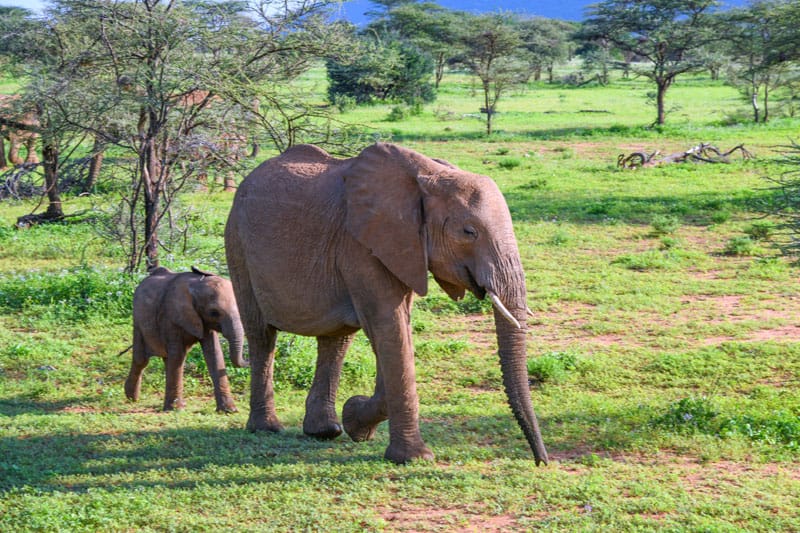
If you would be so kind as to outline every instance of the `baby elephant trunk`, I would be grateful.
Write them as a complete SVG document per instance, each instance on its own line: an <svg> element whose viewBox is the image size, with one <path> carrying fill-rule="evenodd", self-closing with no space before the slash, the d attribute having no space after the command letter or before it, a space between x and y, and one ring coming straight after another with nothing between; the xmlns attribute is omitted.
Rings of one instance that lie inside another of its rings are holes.
<svg viewBox="0 0 800 533"><path fill-rule="evenodd" d="M243 351L244 331L240 321L237 317L222 324L222 333L229 343L230 358L232 363L235 367L249 367L249 361L243 358Z"/></svg>

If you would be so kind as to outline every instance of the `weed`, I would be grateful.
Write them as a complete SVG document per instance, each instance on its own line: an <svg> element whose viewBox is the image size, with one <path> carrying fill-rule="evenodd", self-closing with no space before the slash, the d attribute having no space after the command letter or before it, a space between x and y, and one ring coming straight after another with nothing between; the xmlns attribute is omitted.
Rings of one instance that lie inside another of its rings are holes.
<svg viewBox="0 0 800 533"><path fill-rule="evenodd" d="M680 221L677 216L669 215L655 215L652 220L651 223L653 230L653 234L657 236L665 235L674 233L680 226Z"/></svg>
<svg viewBox="0 0 800 533"><path fill-rule="evenodd" d="M724 248L723 253L730 256L749 256L756 255L759 250L757 246L749 236L736 236L729 239Z"/></svg>
<svg viewBox="0 0 800 533"><path fill-rule="evenodd" d="M527 365L530 378L539 383L558 383L564 380L569 372L577 369L579 365L579 360L576 354L569 352L551 352L536 358L529 359Z"/></svg>
<svg viewBox="0 0 800 533"><path fill-rule="evenodd" d="M518 158L514 157L506 157L497 162L499 167L505 170L511 170L518 167L522 164L522 160Z"/></svg>
<svg viewBox="0 0 800 533"><path fill-rule="evenodd" d="M749 227L744 230L744 233L750 237L753 241L766 241L770 239L776 230L776 225L774 222L767 220L761 220L752 223Z"/></svg>

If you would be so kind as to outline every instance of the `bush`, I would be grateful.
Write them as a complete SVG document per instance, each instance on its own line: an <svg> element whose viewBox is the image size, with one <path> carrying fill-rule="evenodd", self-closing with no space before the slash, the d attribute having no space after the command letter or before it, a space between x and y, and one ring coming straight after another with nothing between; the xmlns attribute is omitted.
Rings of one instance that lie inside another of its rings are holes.
<svg viewBox="0 0 800 533"><path fill-rule="evenodd" d="M518 158L512 157L507 157L509 158L504 158L499 161L498 164L502 169L509 170L513 169L521 165L522 161Z"/></svg>
<svg viewBox="0 0 800 533"><path fill-rule="evenodd" d="M747 229L743 230L752 240L759 241L765 241L771 238L776 228L775 223L767 220L763 220L752 223Z"/></svg>
<svg viewBox="0 0 800 533"><path fill-rule="evenodd" d="M529 378L540 383L551 382L560 382L564 380L569 372L578 369L578 359L575 354L568 352L552 352L534 359L530 359L527 364Z"/></svg>
<svg viewBox="0 0 800 533"><path fill-rule="evenodd" d="M755 244L749 236L736 236L729 240L726 245L723 252L725 255L738 256L748 256L756 254L757 249Z"/></svg>
<svg viewBox="0 0 800 533"><path fill-rule="evenodd" d="M115 319L128 319L132 312L132 296L139 279L117 270L81 267L57 272L39 272L35 271L10 277L0 281L0 308L34 314L41 318L51 318L72 321L84 321L92 318Z"/></svg>
<svg viewBox="0 0 800 533"><path fill-rule="evenodd" d="M651 222L654 235L665 235L673 233L680 227L680 221L675 215L655 215Z"/></svg>

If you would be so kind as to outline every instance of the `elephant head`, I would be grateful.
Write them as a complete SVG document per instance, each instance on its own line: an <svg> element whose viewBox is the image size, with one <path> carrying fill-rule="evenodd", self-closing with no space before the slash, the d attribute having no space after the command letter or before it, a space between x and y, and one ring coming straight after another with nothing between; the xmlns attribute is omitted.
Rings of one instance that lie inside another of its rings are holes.
<svg viewBox="0 0 800 533"><path fill-rule="evenodd" d="M188 311L182 314L182 327L196 338L204 338L205 328L219 332L228 340L232 365L239 367L249 367L249 362L243 358L243 345L244 333L232 286L229 280L200 270L192 267L193 272L201 276L199 280L188 285L188 290L191 297L191 306L194 312Z"/></svg>
<svg viewBox="0 0 800 533"><path fill-rule="evenodd" d="M526 340L526 320L527 310L525 278L507 204L496 185L490 178L461 170L443 161L436 161L396 145L376 144L364 150L344 173L347 206L346 225L349 232L375 255L390 272L421 296L427 294L427 270L451 298L460 299L468 290L481 300L488 296L493 303L502 374L509 404L532 449L537 463L547 463L547 456L531 401L527 369Z"/></svg>

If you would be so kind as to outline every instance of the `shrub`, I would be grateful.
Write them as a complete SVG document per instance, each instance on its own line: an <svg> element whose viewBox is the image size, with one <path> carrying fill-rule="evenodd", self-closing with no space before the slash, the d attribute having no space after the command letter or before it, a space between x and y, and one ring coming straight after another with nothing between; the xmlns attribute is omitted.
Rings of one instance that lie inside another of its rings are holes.
<svg viewBox="0 0 800 533"><path fill-rule="evenodd" d="M664 235L674 233L680 226L680 221L675 215L655 215L652 219L651 223L654 235Z"/></svg>
<svg viewBox="0 0 800 533"><path fill-rule="evenodd" d="M703 397L699 398L684 398L669 405L665 413L660 416L655 418L652 422L657 426L667 428L680 433L709 432L713 431L712 423L714 419L718 414L708 398Z"/></svg>
<svg viewBox="0 0 800 533"><path fill-rule="evenodd" d="M564 380L569 372L577 369L578 365L578 359L575 354L568 352L552 352L533 359L529 359L527 363L528 373L530 378L540 383L551 382L560 382Z"/></svg>
<svg viewBox="0 0 800 533"><path fill-rule="evenodd" d="M502 158L497 164L502 168L506 170L510 170L515 168L521 165L522 161L519 158L513 157Z"/></svg>
<svg viewBox="0 0 800 533"><path fill-rule="evenodd" d="M761 241L769 240L772 236L776 228L776 226L774 222L766 220L762 220L753 223L747 228L744 231L752 240Z"/></svg>
<svg viewBox="0 0 800 533"><path fill-rule="evenodd" d="M738 256L747 256L754 255L757 250L755 244L749 236L737 236L730 239L726 244L723 252L725 255Z"/></svg>

